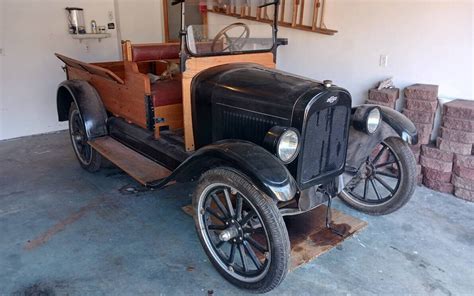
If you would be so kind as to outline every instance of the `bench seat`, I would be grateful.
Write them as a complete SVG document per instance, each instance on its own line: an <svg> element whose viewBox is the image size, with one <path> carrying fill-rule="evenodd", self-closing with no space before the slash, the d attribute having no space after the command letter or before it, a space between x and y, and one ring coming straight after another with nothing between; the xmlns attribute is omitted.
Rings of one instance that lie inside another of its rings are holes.
<svg viewBox="0 0 474 296"><path fill-rule="evenodd" d="M165 80L157 81L151 85L151 93L153 101L154 107L166 106L167 105L182 104L182 87L181 80L177 80L171 79L173 80Z"/></svg>

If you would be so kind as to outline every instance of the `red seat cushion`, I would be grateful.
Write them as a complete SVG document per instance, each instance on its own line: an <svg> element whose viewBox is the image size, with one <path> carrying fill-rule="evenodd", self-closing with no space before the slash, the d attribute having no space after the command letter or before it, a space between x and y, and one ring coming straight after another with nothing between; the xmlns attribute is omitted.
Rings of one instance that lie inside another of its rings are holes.
<svg viewBox="0 0 474 296"><path fill-rule="evenodd" d="M161 44L152 44L132 45L132 56L134 62L145 61L159 60L166 59L179 59L180 43L163 43Z"/></svg>
<svg viewBox="0 0 474 296"><path fill-rule="evenodd" d="M153 100L154 107L156 107L177 104L182 104L182 91L181 80L160 80L162 81L157 81L151 85L151 92Z"/></svg>

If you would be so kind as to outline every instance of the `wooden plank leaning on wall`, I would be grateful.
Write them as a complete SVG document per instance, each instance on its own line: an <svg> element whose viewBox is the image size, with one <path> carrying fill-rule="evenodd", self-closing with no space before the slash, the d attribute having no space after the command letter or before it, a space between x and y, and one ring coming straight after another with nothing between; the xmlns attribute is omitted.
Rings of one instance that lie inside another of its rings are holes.
<svg viewBox="0 0 474 296"><path fill-rule="evenodd" d="M253 54L229 55L225 56L207 57L198 57L190 58L186 63L186 70L183 74L182 86L183 90L183 106L185 147L187 151L194 151L194 141L192 117L191 92L191 83L194 77L203 70L216 66L232 63L255 63L270 68L275 68L273 53L255 53Z"/></svg>

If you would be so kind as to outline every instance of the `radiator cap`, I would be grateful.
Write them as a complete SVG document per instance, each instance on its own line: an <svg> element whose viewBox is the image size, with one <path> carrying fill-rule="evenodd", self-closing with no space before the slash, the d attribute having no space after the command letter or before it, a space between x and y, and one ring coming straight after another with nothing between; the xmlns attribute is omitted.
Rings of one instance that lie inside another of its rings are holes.
<svg viewBox="0 0 474 296"><path fill-rule="evenodd" d="M326 88L330 88L332 86L333 82L330 80L324 80L323 83Z"/></svg>

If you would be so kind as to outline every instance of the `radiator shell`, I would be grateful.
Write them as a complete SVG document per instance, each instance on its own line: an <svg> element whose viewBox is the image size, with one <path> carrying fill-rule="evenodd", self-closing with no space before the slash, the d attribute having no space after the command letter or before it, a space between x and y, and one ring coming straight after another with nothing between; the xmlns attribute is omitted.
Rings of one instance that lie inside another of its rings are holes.
<svg viewBox="0 0 474 296"><path fill-rule="evenodd" d="M302 139L300 152L297 158L287 166L297 181L301 190L319 184L323 184L343 172L346 157L351 107L351 96L346 90L334 86L327 88L322 83L277 70L267 68L254 64L230 64L212 68L202 72L193 80L192 89L193 125L196 149L223 139L237 139L249 141L262 146L264 137L270 128L276 125L298 128Z"/></svg>

